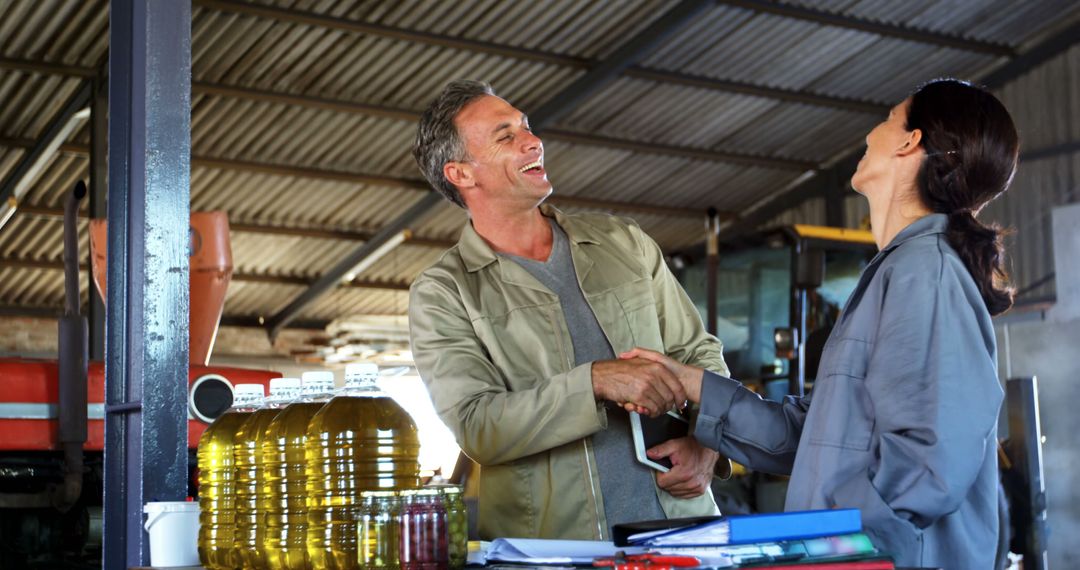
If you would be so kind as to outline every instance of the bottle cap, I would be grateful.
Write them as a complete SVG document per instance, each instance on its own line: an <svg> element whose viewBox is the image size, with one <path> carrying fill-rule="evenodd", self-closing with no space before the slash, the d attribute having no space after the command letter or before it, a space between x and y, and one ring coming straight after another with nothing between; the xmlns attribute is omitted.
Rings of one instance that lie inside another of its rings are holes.
<svg viewBox="0 0 1080 570"><path fill-rule="evenodd" d="M305 395L312 395L332 392L335 387L334 373L330 371L311 371L303 373L301 378L302 386L302 393Z"/></svg>
<svg viewBox="0 0 1080 570"><path fill-rule="evenodd" d="M334 391L334 372L327 370L311 370L300 375L300 381L303 385L302 391L303 395L323 394Z"/></svg>
<svg viewBox="0 0 1080 570"><path fill-rule="evenodd" d="M277 401L286 401L291 400L299 396L301 389L301 380L297 378L275 378L270 380L270 399Z"/></svg>
<svg viewBox="0 0 1080 570"><path fill-rule="evenodd" d="M234 395L233 406L249 406L261 404L265 396L264 388L262 384L246 383L242 384L237 384L234 388Z"/></svg>
<svg viewBox="0 0 1080 570"><path fill-rule="evenodd" d="M369 385L374 385L378 379L379 371L378 365L374 363L351 363L346 366L345 373L346 386Z"/></svg>

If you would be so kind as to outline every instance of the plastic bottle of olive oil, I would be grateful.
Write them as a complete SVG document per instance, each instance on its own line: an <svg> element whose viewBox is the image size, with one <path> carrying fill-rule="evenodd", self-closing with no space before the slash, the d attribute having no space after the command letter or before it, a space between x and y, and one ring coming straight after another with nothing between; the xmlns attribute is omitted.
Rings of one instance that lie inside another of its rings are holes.
<svg viewBox="0 0 1080 570"><path fill-rule="evenodd" d="M264 537L264 547L268 568L275 570L301 570L312 567L307 558L307 506L305 446L308 425L311 419L332 396L335 388L333 371L313 371L302 374L302 393L300 398L281 411L268 426L263 446L264 478L268 504Z"/></svg>
<svg viewBox="0 0 1080 570"><path fill-rule="evenodd" d="M198 549L201 563L204 567L215 570L236 568L242 565L235 547L235 478L233 446L236 432L244 421L262 405L264 396L263 386L259 384L237 384L234 390L233 406L214 421L201 436L198 448L200 518Z"/></svg>
<svg viewBox="0 0 1080 570"><path fill-rule="evenodd" d="M313 568L358 569L356 514L361 504L360 492L370 490L398 490L418 487L419 463L419 442L415 425L408 413L377 386L378 368L375 364L349 364L346 369L346 386L313 417L308 427L306 447L308 507L308 556Z"/></svg>
<svg viewBox="0 0 1080 570"><path fill-rule="evenodd" d="M236 432L233 445L236 483L235 546L245 569L266 570L267 563L263 546L263 535L266 529L266 499L262 497L262 489L265 484L263 450L266 428L285 406L299 396L301 388L301 380L297 378L275 378L270 381L270 393L263 406L248 417Z"/></svg>

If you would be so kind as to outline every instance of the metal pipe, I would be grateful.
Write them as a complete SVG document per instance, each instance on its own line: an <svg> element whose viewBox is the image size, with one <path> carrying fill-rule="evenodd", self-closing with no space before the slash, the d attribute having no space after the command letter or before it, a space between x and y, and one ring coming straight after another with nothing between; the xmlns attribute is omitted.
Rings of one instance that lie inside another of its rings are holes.
<svg viewBox="0 0 1080 570"><path fill-rule="evenodd" d="M79 203L87 193L86 184L80 180L76 184L72 192L66 197L64 207L63 232L63 254L65 277L65 295L64 316L79 315L79 273L77 216L78 216Z"/></svg>
<svg viewBox="0 0 1080 570"><path fill-rule="evenodd" d="M65 311L58 324L58 443L62 446L64 455L64 482L53 490L53 505L61 511L66 511L77 501L82 491L83 469L83 446L87 438L87 384L89 349L87 319L79 313L79 284L78 217L79 202L87 195L87 186L81 179L66 197L64 207L63 253L65 274Z"/></svg>
<svg viewBox="0 0 1080 570"><path fill-rule="evenodd" d="M47 489L38 493L12 493L0 494L0 508L44 508L53 507L62 512L71 508L81 497L84 467L83 446L87 438L88 327L86 319L79 314L79 272L77 220L79 203L88 191L84 182L79 181L64 202L64 232L65 310L58 322L58 430L57 443L63 452L63 482L49 485Z"/></svg>

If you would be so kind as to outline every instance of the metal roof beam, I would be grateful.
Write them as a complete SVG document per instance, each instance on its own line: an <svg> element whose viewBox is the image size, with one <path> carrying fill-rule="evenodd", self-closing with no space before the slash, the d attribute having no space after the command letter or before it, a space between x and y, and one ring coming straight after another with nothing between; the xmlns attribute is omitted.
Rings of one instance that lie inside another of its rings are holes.
<svg viewBox="0 0 1080 570"><path fill-rule="evenodd" d="M823 179L833 178L845 181L854 171L865 145L860 143L831 162L830 166L811 172L759 203L756 208L729 221L720 233L722 238L729 238L741 232L750 230L785 211L797 206L809 198L821 195L825 190ZM1080 42L1080 22L1074 24L1031 47L1012 60L1003 62L986 73L981 81L990 86L1001 86L1017 78L1037 65L1052 59ZM1020 161L1035 160L1073 151L1078 143L1074 141L1045 149L1039 149L1023 153L1019 156ZM737 0L757 2L759 0Z"/></svg>
<svg viewBox="0 0 1080 570"><path fill-rule="evenodd" d="M819 94L807 91L785 89L758 85L726 79L720 79L687 73L633 66L624 70L623 75L637 79L782 101L871 114L880 114L889 108L889 104ZM279 94L206 82L193 81L193 93L254 98L286 104L301 105L352 112L367 106L367 113L376 116L387 116L404 120L415 120L420 114L415 112L314 97L299 97L288 94ZM82 77L95 77L93 69L51 63L0 57L0 68L36 73ZM551 56L564 59L563 64L583 69L593 62L582 60L582 65L577 65L574 59L561 56Z"/></svg>
<svg viewBox="0 0 1080 570"><path fill-rule="evenodd" d="M58 319L61 315L64 309L59 306L0 305L0 317L16 317L50 319ZM259 328L263 326L260 317L247 315L223 315L220 320L220 326L225 327ZM298 320L292 322L288 328L296 330L317 330L324 331L331 321L319 320Z"/></svg>
<svg viewBox="0 0 1080 570"><path fill-rule="evenodd" d="M192 5L216 11L242 14L291 23L406 41L518 59L563 66L569 65L578 68L588 68L592 63L586 59L546 53L541 51L418 31L320 14L313 12L228 0L194 0Z"/></svg>
<svg viewBox="0 0 1080 570"><path fill-rule="evenodd" d="M1080 42L1080 22L1076 22L1031 48L989 74L982 79L982 83L991 88L999 87L1015 79L1041 64L1055 57ZM1080 11L1080 6L1075 10Z"/></svg>
<svg viewBox="0 0 1080 570"><path fill-rule="evenodd" d="M816 167L813 163L782 158L777 158L734 152L684 147L599 136L556 129L548 129L542 134L545 139L628 150L641 153L755 166L766 168L789 170L803 170ZM196 93L307 107L331 111L412 121L418 121L420 113L378 105L363 104L344 101L251 89L209 85L197 82L192 87ZM539 113L532 113L534 129L538 130L536 117L544 116Z"/></svg>
<svg viewBox="0 0 1080 570"><path fill-rule="evenodd" d="M424 32L321 15L312 12L239 2L231 0L194 0L194 4L203 8L276 20L282 22L320 27L354 33L482 53L497 56L585 70L596 67L600 62L590 59ZM737 93L746 95L878 114L889 107L883 103L855 102L849 99L800 91L788 91L742 82L676 73L632 65L623 70L625 76L642 79L675 83L705 89ZM714 2L701 2L710 7Z"/></svg>
<svg viewBox="0 0 1080 570"><path fill-rule="evenodd" d="M792 4L763 0L719 0L724 4L734 7L836 27L854 30L921 43L930 44L1000 57L1014 57L1017 51L1011 46L895 24L888 24L833 12L824 11Z"/></svg>
<svg viewBox="0 0 1080 570"><path fill-rule="evenodd" d="M782 158L776 158L751 154L711 150L653 143L640 142L561 130L549 130L544 133L545 138L558 140L566 142L626 150L641 153L717 162L721 162L772 169L804 171L819 166L813 162Z"/></svg>
<svg viewBox="0 0 1080 570"><path fill-rule="evenodd" d="M223 315L220 322L220 326L227 327L250 328L263 328L264 324L263 317L244 315ZM289 324L288 329L299 330L313 330L324 331L330 325L332 321L326 320L294 320Z"/></svg>
<svg viewBox="0 0 1080 570"><path fill-rule="evenodd" d="M268 225L255 222L229 222L230 232L265 234L263 235L298 237L347 241L367 241L373 236L375 232L352 229L340 229L306 225L290 226ZM64 210L33 204L20 206L20 214L53 218L62 218ZM410 245L443 249L451 247L458 242L452 240L440 239L411 236L406 240L406 244ZM87 217L86 211L80 211L79 215L82 219Z"/></svg>
<svg viewBox="0 0 1080 570"><path fill-rule="evenodd" d="M79 77L87 79L94 79L97 75L96 70L86 67L67 65L48 62L27 60L7 57L0 57L0 69L6 69L31 73L66 76Z"/></svg>
<svg viewBox="0 0 1080 570"><path fill-rule="evenodd" d="M841 110L878 115L888 112L890 106L884 103L817 94L812 92L755 85L736 81L712 78L688 73L633 67L624 74L633 78L709 90L720 91L742 95L772 99L783 102L834 108Z"/></svg>
<svg viewBox="0 0 1080 570"><path fill-rule="evenodd" d="M381 229L368 241L348 255L320 277L285 307L267 320L265 326L271 341L293 320L306 308L324 295L340 285L344 277L372 256L397 235L407 231L409 225L413 224L430 212L436 205L442 203L443 198L439 193L431 192L423 197L406 211Z"/></svg>
<svg viewBox="0 0 1080 570"><path fill-rule="evenodd" d="M236 272L231 277L233 282L263 284L287 286L310 286L319 279L299 276L277 275L271 275ZM35 269L51 271L63 271L63 261L26 259L14 257L1 257L0 262L0 269L8 268L15 269ZM403 282L356 279L347 284L343 284L344 288L359 289L369 289L393 291L409 291L410 282ZM80 263L80 272L86 272L88 267L85 263Z"/></svg>
<svg viewBox="0 0 1080 570"><path fill-rule="evenodd" d="M74 95L68 100L57 114L50 122L41 136L0 184L0 231L15 212L19 201L61 145L78 125L80 113L87 110L93 90L92 80L84 80Z"/></svg>
<svg viewBox="0 0 1080 570"><path fill-rule="evenodd" d="M571 111L593 93L614 81L620 72L652 50L658 43L684 25L693 17L711 4L693 0L684 0L618 47L608 59L591 69L553 97L533 113L532 126L539 131ZM340 284L343 278L352 281L349 276L359 271L361 266L385 251L384 245L391 244L392 240L444 201L440 193L430 192L402 214L384 227L371 239L343 259L265 323L268 334L272 341L284 327L307 307Z"/></svg>
<svg viewBox="0 0 1080 570"><path fill-rule="evenodd" d="M619 148L641 153L756 166L783 170L812 168L817 166L801 161L726 151L684 147L592 135L563 130L549 129L543 135L548 139L589 145ZM419 119L419 112L387 106L223 85L206 82L192 81L193 94L235 98L277 104L287 105L414 122ZM630 68L628 75L659 82L668 82L697 87L706 87L709 82L725 86L722 90L753 96L760 96L790 102L813 105L824 105L851 111L879 114L889 108L883 104L836 98L772 88L762 88L726 81L717 81L685 74ZM5 67L5 61L0 59L0 67ZM531 113L536 117L540 113Z"/></svg>
<svg viewBox="0 0 1080 570"><path fill-rule="evenodd" d="M280 165L228 159L193 156L191 162L192 168L199 167L243 171L270 175L313 179L390 188L399 188L417 191L433 192L425 182L421 180L370 175L324 169ZM554 204L565 207L634 213L667 217L700 218L703 214L701 209L673 207L643 203L593 199L585 197L561 195L554 195L548 199ZM32 145L33 141L0 137L0 146L26 148ZM60 151L83 155L88 153L87 147L76 144L65 144L60 147ZM736 216L735 212L721 212L721 216L728 218Z"/></svg>
<svg viewBox="0 0 1080 570"><path fill-rule="evenodd" d="M640 59L654 50L659 44L682 28L692 19L713 6L713 1L691 0L683 0L655 20L651 24L618 47L609 57L602 61L531 113L534 117L532 127L539 131L565 117L585 100L614 81L623 71Z"/></svg>
<svg viewBox="0 0 1080 570"><path fill-rule="evenodd" d="M1071 141L1048 147L1024 152L1020 154L1019 159L1021 162L1038 160L1060 156L1066 154L1070 154L1080 152L1080 140L1075 141Z"/></svg>

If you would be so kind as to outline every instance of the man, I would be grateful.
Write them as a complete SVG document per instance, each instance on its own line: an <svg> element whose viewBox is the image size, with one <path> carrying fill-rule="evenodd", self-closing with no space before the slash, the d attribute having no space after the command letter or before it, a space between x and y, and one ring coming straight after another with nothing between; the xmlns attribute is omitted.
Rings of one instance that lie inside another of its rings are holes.
<svg viewBox="0 0 1080 570"><path fill-rule="evenodd" d="M717 513L708 485L718 456L689 437L670 441L649 451L655 457L668 457L675 467L659 475L635 460L627 409L655 415L686 402L680 382L667 370L643 359L617 359L618 354L639 346L652 348L684 362L726 371L718 340L704 332L698 313L667 268L658 246L631 221L604 215L568 216L542 203L553 192L544 167L543 144L529 129L527 117L480 82L456 81L448 85L422 116L413 153L427 180L450 201L466 209L471 217L458 243L416 279L411 289L409 312L413 355L437 410L467 455L481 465L479 531L485 540L501 536L609 540L610 525L638 520Z"/></svg>

